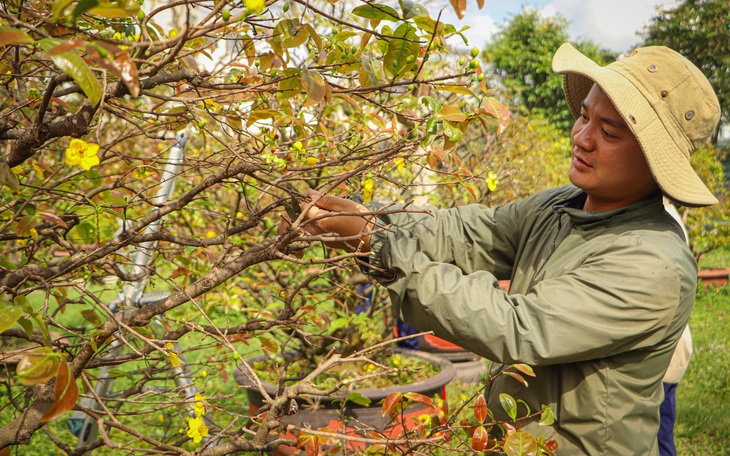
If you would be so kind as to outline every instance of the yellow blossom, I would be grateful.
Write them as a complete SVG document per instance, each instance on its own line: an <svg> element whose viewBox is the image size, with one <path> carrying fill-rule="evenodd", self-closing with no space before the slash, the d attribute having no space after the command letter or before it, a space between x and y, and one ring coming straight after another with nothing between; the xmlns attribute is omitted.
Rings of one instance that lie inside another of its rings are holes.
<svg viewBox="0 0 730 456"><path fill-rule="evenodd" d="M404 158L400 157L395 159L395 163L399 172L401 172L401 173L405 171L405 162Z"/></svg>
<svg viewBox="0 0 730 456"><path fill-rule="evenodd" d="M38 234L36 229L35 228L31 228L29 231L30 236L35 239L38 237Z"/></svg>
<svg viewBox="0 0 730 456"><path fill-rule="evenodd" d="M97 153L99 148L98 144L91 143L87 143L83 140L75 138L74 137L66 150L66 164L72 166L79 166L83 169L88 171L94 166L100 163Z"/></svg>
<svg viewBox="0 0 730 456"><path fill-rule="evenodd" d="M313 157L307 157L306 160L306 165L310 167L316 165L317 161L318 162L317 158Z"/></svg>
<svg viewBox="0 0 730 456"><path fill-rule="evenodd" d="M492 191L496 190L497 186L499 182L497 178L497 176L494 172L490 171L488 174L487 178L485 179L489 190Z"/></svg>
<svg viewBox="0 0 730 456"><path fill-rule="evenodd" d="M195 397L194 407L194 411L196 415L196 417L200 417L206 414L204 402L205 396L202 395L198 392L196 392Z"/></svg>
<svg viewBox="0 0 730 456"><path fill-rule="evenodd" d="M197 417L195 418L188 418L188 426L189 428L187 432L188 437L192 438L195 443L200 443L203 437L208 436L208 430L207 425L203 424L202 417Z"/></svg>
<svg viewBox="0 0 730 456"><path fill-rule="evenodd" d="M211 230L212 231L208 231L206 235L208 239L209 238L213 238L217 236L216 232Z"/></svg>
<svg viewBox="0 0 730 456"><path fill-rule="evenodd" d="M179 33L177 29L176 28L172 28L168 33L168 38L171 39L175 38L178 34Z"/></svg>
<svg viewBox="0 0 730 456"><path fill-rule="evenodd" d="M181 361L179 357L178 356L177 352L174 351L174 346L173 344L168 342L165 346L165 348L169 350L169 354L168 355L170 363L176 368L180 366L181 365Z"/></svg>
<svg viewBox="0 0 730 456"><path fill-rule="evenodd" d="M362 186L362 191L365 203L369 203L374 192L372 179L369 176L364 182Z"/></svg>
<svg viewBox="0 0 730 456"><path fill-rule="evenodd" d="M245 0L246 10L246 14L255 14L259 13L264 10L265 4L265 0Z"/></svg>

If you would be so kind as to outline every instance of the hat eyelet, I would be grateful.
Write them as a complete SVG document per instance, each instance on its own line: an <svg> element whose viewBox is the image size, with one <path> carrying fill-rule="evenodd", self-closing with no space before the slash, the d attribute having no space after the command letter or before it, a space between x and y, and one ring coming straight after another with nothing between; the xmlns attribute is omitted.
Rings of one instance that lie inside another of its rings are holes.
<svg viewBox="0 0 730 456"><path fill-rule="evenodd" d="M629 114L629 118L633 124L636 124L637 122L636 118L634 117L636 116L630 115Z"/></svg>
<svg viewBox="0 0 730 456"><path fill-rule="evenodd" d="M658 66L654 64L652 64L647 67L647 70L652 73L656 72L658 70Z"/></svg>
<svg viewBox="0 0 730 456"><path fill-rule="evenodd" d="M666 98L668 95L669 94L667 90L661 92L661 96L662 98Z"/></svg>
<svg viewBox="0 0 730 456"><path fill-rule="evenodd" d="M694 111L692 110L690 110L686 112L684 118L689 121L690 120L694 117Z"/></svg>

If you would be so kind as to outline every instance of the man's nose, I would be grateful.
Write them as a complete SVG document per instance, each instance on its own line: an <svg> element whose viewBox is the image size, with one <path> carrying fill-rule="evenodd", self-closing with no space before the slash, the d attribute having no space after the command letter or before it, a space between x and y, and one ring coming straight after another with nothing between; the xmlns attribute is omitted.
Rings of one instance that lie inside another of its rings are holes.
<svg viewBox="0 0 730 456"><path fill-rule="evenodd" d="M594 142L592 129L589 123L577 129L574 129L572 139L573 145L578 147L584 150L589 151L593 150Z"/></svg>

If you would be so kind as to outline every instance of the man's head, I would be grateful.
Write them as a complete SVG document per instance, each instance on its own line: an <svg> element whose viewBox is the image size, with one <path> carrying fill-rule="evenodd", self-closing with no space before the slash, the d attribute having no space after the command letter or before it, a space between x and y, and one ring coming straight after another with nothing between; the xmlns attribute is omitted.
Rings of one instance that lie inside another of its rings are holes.
<svg viewBox="0 0 730 456"><path fill-rule="evenodd" d="M607 97L624 123L634 136L644 156L652 177L666 196L679 203L689 206L705 206L718 202L692 169L689 158L711 135L720 118L719 102L711 86L700 70L685 58L669 48L658 46L639 48L623 58L604 67L599 66L566 43L559 48L553 59L553 71L564 75L564 88L568 104L578 124L581 119L582 105L595 83Z"/></svg>

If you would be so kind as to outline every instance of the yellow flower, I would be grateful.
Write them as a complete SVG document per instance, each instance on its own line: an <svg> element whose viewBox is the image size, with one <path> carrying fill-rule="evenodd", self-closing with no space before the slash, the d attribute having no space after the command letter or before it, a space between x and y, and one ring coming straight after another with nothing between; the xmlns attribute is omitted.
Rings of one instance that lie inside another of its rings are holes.
<svg viewBox="0 0 730 456"><path fill-rule="evenodd" d="M499 182L497 178L497 176L494 172L490 171L488 174L487 178L485 179L489 190L492 191L496 190L497 186Z"/></svg>
<svg viewBox="0 0 730 456"><path fill-rule="evenodd" d="M165 346L165 348L169 350L169 354L168 355L170 363L176 368L180 366L181 365L181 361L179 357L177 356L177 352L174 351L174 346L173 344L168 342Z"/></svg>
<svg viewBox="0 0 730 456"><path fill-rule="evenodd" d="M401 172L401 173L405 171L405 159L400 157L395 159L395 163L399 172Z"/></svg>
<svg viewBox="0 0 730 456"><path fill-rule="evenodd" d="M369 203L374 192L372 179L368 178L363 184L362 189L364 200L365 203Z"/></svg>
<svg viewBox="0 0 730 456"><path fill-rule="evenodd" d="M194 411L196 415L196 417L200 417L206 414L205 406L203 402L205 398L205 396L201 395L198 391L195 395Z"/></svg>
<svg viewBox="0 0 730 456"><path fill-rule="evenodd" d="M195 443L200 443L203 437L208 436L208 430L207 425L203 424L202 417L197 417L195 418L188 418L188 426L189 428L187 432L188 437L192 438Z"/></svg>
<svg viewBox="0 0 730 456"><path fill-rule="evenodd" d="M306 165L310 167L316 165L317 161L318 162L317 158L313 157L307 157L306 160Z"/></svg>
<svg viewBox="0 0 730 456"><path fill-rule="evenodd" d="M87 143L83 140L75 138L74 137L66 150L66 164L72 166L79 166L83 169L88 171L94 166L100 163L97 153L99 148L99 145L92 143Z"/></svg>
<svg viewBox="0 0 730 456"><path fill-rule="evenodd" d="M246 10L246 14L255 14L259 13L264 10L265 4L265 0L245 0Z"/></svg>
<svg viewBox="0 0 730 456"><path fill-rule="evenodd" d="M217 234L216 232L211 230L212 231L208 231L206 235L208 239L209 238L213 238L217 236Z"/></svg>

